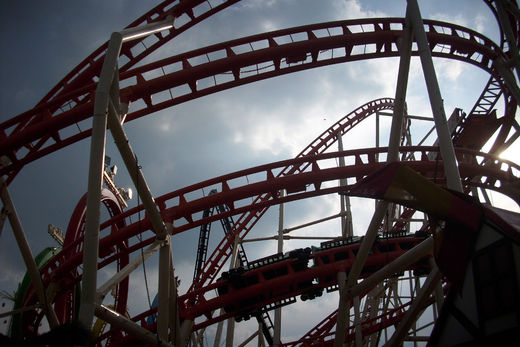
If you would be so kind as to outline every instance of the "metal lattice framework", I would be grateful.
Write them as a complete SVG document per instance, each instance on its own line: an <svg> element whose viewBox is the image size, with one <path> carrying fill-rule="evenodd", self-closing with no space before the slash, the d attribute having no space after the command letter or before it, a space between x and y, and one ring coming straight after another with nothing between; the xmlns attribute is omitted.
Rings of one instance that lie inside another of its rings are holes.
<svg viewBox="0 0 520 347"><path fill-rule="evenodd" d="M144 204L124 211L117 198L106 190L92 205L106 204L110 219L94 225L103 236L95 242L99 257L91 267L87 264L89 221L87 194L78 204L68 227L63 250L38 270L22 251L34 284L24 294L18 329L23 338L36 333L44 315L52 328L76 317L79 286L83 285L81 308L92 307L92 314L80 312L80 320L90 326L93 314L112 325L96 336L98 344L123 345L135 340L150 344L199 344L205 328L228 319L227 345L233 345L233 316L239 321L256 315L261 327L254 337L280 345L280 307L296 302L297 295L306 300L337 289L340 293L340 306L300 339L285 345L341 344L345 341L375 345L381 341L382 335L396 331L390 343L399 343L404 337L420 339L422 330L434 325L448 283L440 275L432 258L431 225L424 219L420 235L399 234L410 223L415 210L379 204L364 240L354 240L347 231L334 247L323 246L321 251L304 251L264 259L246 267L238 267L235 253L269 207L312 197L348 192L354 185L399 157L406 160L406 165L438 185L449 186L458 178L462 193L478 195L477 191L497 190L520 204L520 166L497 156L519 137L520 128L515 117L520 97L517 81L520 19L516 1L486 1L501 27L501 42L497 44L477 32L454 24L422 19L414 0L409 1L406 18L369 18L315 24L269 32L217 44L138 66L137 65L167 42L239 0L222 1L216 6L203 0L165 1L139 18L79 64L33 108L0 124L0 155L4 164L1 168L3 207L14 210L6 187L25 165L92 135L93 144L100 128L105 132L106 124L96 127L100 91L108 95L102 110L128 168L135 158L122 127L125 123L190 100L257 81L326 65L389 57L400 57L400 83L411 55L421 56L427 84L436 79L426 73L427 58L438 57L469 63L489 73L490 79L470 112L462 116L447 138L441 139L443 125L434 114L440 145L424 146L411 144L409 122L414 119L405 112L406 83L398 85L395 98L379 98L358 107L321 134L293 159L275 162L217 177L153 198L140 171L132 177ZM203 264L198 264L195 279L186 293L177 294L170 248L170 236L223 219L236 221ZM125 319L128 299L128 275L150 255L160 250L159 307ZM393 126L389 147L329 151L365 119L383 112L393 112ZM116 264L119 273L89 294L86 285L92 272ZM433 313L426 327L401 326L400 321L419 320L419 311ZM112 310L101 303L111 289L117 298ZM456 179L450 173L449 148L458 162ZM275 331L264 324L269 310L275 310ZM494 108L501 97L505 100L504 114L497 118ZM482 153L482 147L497 130L498 134L490 150ZM81 130L75 124L94 118L93 127ZM419 19L429 50L421 49ZM24 234L17 226L16 215L9 215L15 233ZM408 286L409 296L398 294L403 282ZM374 243L377 231L388 237ZM348 214L344 209L335 217L345 219ZM267 279L265 272L273 271L279 275ZM232 263L229 272L222 272L225 263ZM436 95L429 94L433 110ZM258 282L244 285L249 277ZM392 219L382 213L392 210ZM157 313L157 320L146 319ZM115 61L112 73L108 64ZM218 190L206 196L204 192Z"/></svg>

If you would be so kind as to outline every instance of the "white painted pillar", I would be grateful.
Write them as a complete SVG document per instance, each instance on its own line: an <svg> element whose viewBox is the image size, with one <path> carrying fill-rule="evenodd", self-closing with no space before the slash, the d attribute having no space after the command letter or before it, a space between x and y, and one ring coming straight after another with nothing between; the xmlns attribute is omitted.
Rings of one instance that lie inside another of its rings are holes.
<svg viewBox="0 0 520 347"><path fill-rule="evenodd" d="M283 253L284 231L284 205L282 202L279 206L279 217L278 234L278 238L277 253ZM274 327L273 346L280 346L281 340L281 308L279 307L275 309L274 320ZM283 190L279 192L280 197L285 197L285 191Z"/></svg>
<svg viewBox="0 0 520 347"><path fill-rule="evenodd" d="M462 192L462 186L450 132L448 126L442 98L431 54L417 0L408 0L407 17L410 18L417 43L420 57L433 115L440 146L440 151L442 155L445 174L447 179L447 187L457 191Z"/></svg>
<svg viewBox="0 0 520 347"><path fill-rule="evenodd" d="M353 235L352 213L351 212L350 198L348 196L341 194L340 197L341 221L342 237L352 237ZM342 136L339 132L337 135L338 143L338 151L344 151ZM345 167L345 159L342 155L339 158L339 167ZM347 179L343 178L339 182L340 186L347 186Z"/></svg>

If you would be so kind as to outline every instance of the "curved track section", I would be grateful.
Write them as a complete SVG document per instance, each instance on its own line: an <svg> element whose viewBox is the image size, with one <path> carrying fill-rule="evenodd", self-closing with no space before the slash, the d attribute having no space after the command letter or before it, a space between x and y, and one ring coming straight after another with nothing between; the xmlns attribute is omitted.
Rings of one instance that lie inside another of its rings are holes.
<svg viewBox="0 0 520 347"><path fill-rule="evenodd" d="M78 312L79 297L81 274L81 262L63 272L56 271L69 259L77 254L82 254L83 238L85 228L86 200L86 194L80 200L74 210L68 225L63 249L41 267L42 278L47 288L53 288L53 304L60 323L70 322L75 318ZM22 314L20 328L21 335L26 337L36 333L44 313L35 309ZM102 189L102 202L111 218L122 214L122 209L115 195L107 189ZM114 296L115 300L114 307L116 311L122 313L126 312L128 292L128 279L124 279L118 286ZM129 254L127 250L125 241L120 241L112 246L110 253L117 253L117 258L110 263L115 264L117 270L128 264L129 260ZM38 298L32 285L23 296L22 306L28 307L37 304ZM114 232L125 226L125 220L115 223L109 233Z"/></svg>
<svg viewBox="0 0 520 347"><path fill-rule="evenodd" d="M369 102L357 108L338 121L322 133L296 156L296 158L324 153L330 146L336 142L338 136L342 136L373 114L379 111L393 109L394 100L390 98L381 98ZM216 275L220 270L231 254L235 237L243 239L268 209L263 207L263 209L240 215L234 227L231 231L232 235L228 238L223 238L205 265L204 269L190 287L190 291L197 287L210 283L214 280ZM275 176L280 177L303 171L309 167L309 163L294 166L290 165L286 166ZM254 202L256 204L275 198L278 193L274 192L257 197Z"/></svg>
<svg viewBox="0 0 520 347"><path fill-rule="evenodd" d="M403 36L404 19L386 19L364 19L318 24L261 34L203 48L122 72L120 76L121 85L128 86L121 89L121 95L127 102L142 101L136 109L131 108L126 120L132 120L183 102L244 84L293 72L339 63L386 57L398 57L397 41ZM0 155L6 155L11 163L0 169L0 174L12 174L30 162L89 136L91 130L72 131L69 127L92 116L93 99L84 95L93 95L97 83L93 82L67 94L56 101L50 101L0 125ZM433 56L460 60L480 67L497 78L505 95L510 94L495 66L495 60L506 59L499 46L477 32L452 24L425 20L427 35ZM59 105L66 103L73 106L66 109L60 109L52 103ZM145 75L160 76L146 80ZM73 101L84 98L86 102L80 103ZM293 37L305 37L300 41L295 41ZM412 54L418 54L417 50L412 50ZM204 61L196 65L193 61Z"/></svg>
<svg viewBox="0 0 520 347"><path fill-rule="evenodd" d="M276 204L328 194L334 194L346 190L349 186L321 188L323 183L347 177L359 180L387 164L374 161L376 153L385 153L386 148L326 153L284 161L261 166L241 171L190 186L157 198L164 219L173 223L175 234L239 213L252 212ZM100 269L113 263L124 265L128 260L128 255L154 242L155 236L132 245L128 244L131 238L150 229L152 225L145 219L125 226L124 221L138 214L143 207L139 206L115 216L102 225L102 233L108 234L100 242L100 255L103 259L99 265ZM472 159L459 165L462 178L481 177L476 185L509 193L511 189L504 189L509 185L519 185L520 167L507 161L502 161L488 154L462 151L467 158L471 153ZM68 308L65 312L69 315L73 313L73 294L81 276L77 271L82 261L82 238L74 240L68 245L42 269L43 281L47 287L53 282L62 282L58 297L67 299ZM422 160L407 162L407 165L423 175L439 183L443 183L442 170L442 162L428 160L427 153L437 150L437 147L410 147L401 149L402 152L413 153ZM341 167L320 168L320 163L339 156L350 158L353 164L349 166ZM283 189L287 190L287 196L275 198L257 203L242 204L242 202ZM307 170L282 177L275 177L273 173L286 167L307 164ZM230 210L201 219L203 210L221 205L230 205ZM184 196L206 190L220 185L222 192L189 200ZM264 174L265 180L240 185L230 182L248 182L247 175L258 177L260 172ZM497 164L493 167L482 167L475 162L492 159ZM25 305L33 305L37 295L33 293L26 296ZM84 219L75 217L70 222L75 225L71 230L79 229L76 224ZM27 322L26 327L37 326L36 322ZM196 302L191 302L188 310L196 308ZM194 294L199 292L206 289L195 289ZM146 317L151 313L136 316ZM466 182L475 182L469 178ZM120 293L124 295L124 291L120 289ZM518 196L511 196L518 200ZM191 299L193 294L188 294Z"/></svg>
<svg viewBox="0 0 520 347"><path fill-rule="evenodd" d="M25 136L31 129L72 110L93 102L94 88L84 88L97 83L107 47L106 42L90 55L69 73L32 109L4 122L0 126L0 140L15 136ZM216 4L206 0L166 0L130 24L125 29L131 28L160 21L170 17L174 18L174 27L166 33L162 32L155 35L126 42L121 49L120 71L126 71L147 57L159 48L182 33L205 19L235 3L240 0L232 0L222 1ZM20 156L27 157L25 163L18 163L9 173L8 184L25 164L86 137L90 132L72 135L61 126L54 125L48 128L48 133L38 135L38 140L32 140L0 155L7 155L10 160L16 164ZM81 119L77 119L70 124L77 124ZM41 151L38 155L33 155Z"/></svg>
<svg viewBox="0 0 520 347"><path fill-rule="evenodd" d="M254 212L272 205L321 195L337 193L346 190L350 186L321 188L326 181L336 181L340 178L351 178L357 181L387 164L375 161L376 154L386 152L385 148L326 153L273 163L237 172L202 182L164 195L156 199L164 219L174 224L173 234L177 234L214 221L233 215L246 212ZM478 153L467 150L460 150L456 153L464 154L466 158L472 158L466 162L461 162L459 166L461 176L469 184L510 194L513 199L520 202L519 195L511 195L514 190L507 187L518 186L520 175L520 166L485 153ZM144 208L140 206L122 213L102 224L102 232L114 229L118 231L109 234L100 240L100 254L105 257L99 266L104 266L119 259L121 255L114 251L114 247L141 233L152 229L148 219L138 220L137 215ZM442 162L429 160L427 153L436 151L437 147L405 147L400 150L407 153L415 153L420 160L406 162L409 167L437 183L443 183ZM82 262L81 239L77 239L63 250L62 254L71 249L80 249L68 258L62 257L44 269L44 280L47 284L52 278L59 278L78 267ZM278 178L272 173L287 167L307 164L308 169ZM354 164L348 166L320 168L321 163L342 156ZM250 203L252 197L254 202L257 197L277 191L284 189L289 193L284 198L273 194L274 198L256 203ZM127 252L132 253L153 242L155 236L135 244L127 246ZM204 218L202 213L205 209L225 205L230 207L229 211L219 212ZM219 193L203 197L203 191L219 185ZM497 164L492 167L483 167L477 163L484 160L492 160ZM117 226L130 217L138 221L122 227ZM262 180L254 181L247 176L266 177ZM191 199L185 197L201 194ZM473 181L475 177L480 178L478 182Z"/></svg>
<svg viewBox="0 0 520 347"><path fill-rule="evenodd" d="M300 296L302 300L309 300L321 295L323 289L337 290L337 272L342 271L349 272L353 264L360 245L360 241L350 244L316 250L302 249L289 252L280 260L262 259L258 261L261 265L244 270L239 268L232 272L225 272L219 280L213 284L179 297L179 302L181 309L181 318L194 320L198 317L211 317L195 325L193 329L199 329L224 319L237 316L237 320L248 319L258 310L264 307L271 309L294 302L295 297ZM361 278L364 278L405 253L408 250L419 244L424 239L411 236L391 239L383 239L376 242L362 272ZM424 267L428 269L427 261L413 264L413 269ZM225 313L211 316L211 313L220 308L224 308ZM216 289L219 296L212 298L206 296ZM196 298L200 301L194 307L188 303Z"/></svg>
<svg viewBox="0 0 520 347"><path fill-rule="evenodd" d="M493 109L503 94L501 85L504 84L496 76L492 75L470 112L465 115L459 122L454 132L454 143L458 141L463 131L471 126L469 123L473 120L483 117L494 117ZM513 100L511 93L504 95L505 108L505 116L501 123L507 123L502 129L500 135L496 140L494 145L490 152L493 153L498 153L508 148L517 137L520 127L515 119L516 108L519 102L518 100ZM500 47L509 62L514 56L514 49L518 50L518 42L512 42L507 36L504 31L503 25L500 25L498 5L496 1L488 0L484 0L495 17L497 21L500 32ZM515 0L503 3L508 5L505 7L510 10L508 16L509 21L512 25L512 35L516 41L520 40L520 18L515 18L511 9L519 10ZM515 134L508 134L512 128Z"/></svg>

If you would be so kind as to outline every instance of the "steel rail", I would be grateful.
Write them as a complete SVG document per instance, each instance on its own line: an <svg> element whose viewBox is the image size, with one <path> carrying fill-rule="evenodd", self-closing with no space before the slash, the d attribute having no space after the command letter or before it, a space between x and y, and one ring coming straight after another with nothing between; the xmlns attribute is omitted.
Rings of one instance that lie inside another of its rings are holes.
<svg viewBox="0 0 520 347"><path fill-rule="evenodd" d="M326 194L337 193L350 187L320 188L322 182L340 177L351 177L359 179L379 168L383 167L386 163L369 162L368 158L386 150L386 148L326 153L315 156L310 156L269 164L219 177L175 191L157 198L162 214L166 221L175 222L173 235L228 216L249 211L256 211L262 208L276 204ZM461 162L460 168L462 177L471 177L480 176L489 178L477 184L501 191L504 185L519 183L520 166L507 161L502 161L486 153L478 153L482 161L493 157L497 164L492 167L484 167L471 163ZM61 255L80 248L81 240L76 240L66 248L42 270L43 282L47 284L52 280L57 280L81 264L81 250L66 258ZM113 247L151 229L151 224L145 219L118 229L117 233L108 235L100 240L100 253L103 258L110 257L115 262L120 256L111 254ZM426 153L434 151L435 147L410 147L401 149L407 151L416 151L423 160L406 163L411 167L430 178L442 183L442 176L437 176L435 172L439 172L442 162L428 161ZM311 169L285 177L268 177L268 172L291 165L305 164L306 163L317 163ZM238 206L235 202L283 188L288 191L288 196L275 198L266 201ZM334 158L340 155L358 159L357 163L346 167L319 168L319 162ZM140 205L117 216L102 224L103 230L110 230L112 226L137 215L144 208ZM196 213L213 206L224 205L234 206L230 210L205 218L201 218ZM230 186L227 182L232 181L238 182L239 177L246 183L245 177L254 174L257 178L262 171L266 179L239 186L235 185ZM202 188L216 185L227 186L228 189L210 196L202 196ZM138 245L128 246L128 252L137 250L153 241L153 237ZM189 200L179 198L187 195L192 196L198 192L202 197ZM471 179L464 182L471 185ZM468 155L471 151L461 151Z"/></svg>
<svg viewBox="0 0 520 347"><path fill-rule="evenodd" d="M231 41L196 50L126 71L120 75L121 83L131 84L121 90L121 95L128 101L142 100L142 108L130 111L126 119L129 121L183 102L248 83L307 69L345 62L385 57L398 57L397 40L401 37L404 19L364 19L317 24L261 34ZM53 102L64 103L60 98L29 112L35 113L29 126L16 126L10 121L0 124L0 154L10 158L11 163L0 169L0 175L14 172L30 162L89 136L90 129L78 132L69 128L91 116L93 104L91 99L66 111L54 114L43 111L55 108ZM462 27L436 21L425 21L428 30L427 35L433 56L460 60L477 66L495 75L499 76L492 62L503 56L499 46L480 34ZM64 98L73 99L94 91L97 84L93 83L68 94ZM155 103L151 101L153 96L164 98L161 93L171 90L173 96L178 88L184 89L186 93ZM281 44L287 37L299 34L308 36L305 40ZM183 69L163 75L162 71L180 63ZM160 73L161 77L146 80L142 74ZM205 88L197 85L197 81L214 81ZM206 59L206 63L195 65L189 60ZM322 31L327 29L336 35L319 36ZM258 49L241 52L246 47L254 47L260 45ZM222 57L208 62L209 56ZM257 65L263 64L265 68L251 68ZM507 87L502 85L503 90L508 94ZM417 49L411 53L417 55Z"/></svg>
<svg viewBox="0 0 520 347"><path fill-rule="evenodd" d="M53 131L51 136L47 135L47 137L43 137L38 140L36 144L25 144L24 146L28 148L29 152L35 148L36 148L40 149L50 137L55 137L56 145L59 141L60 140L56 140L57 137L59 139L60 135L57 131ZM34 123L31 123L31 127L34 124L38 123L38 122L49 118L49 114L47 113L48 114L43 113L43 114L44 115L40 114L35 117L40 119L36 119ZM38 152L44 154L40 156L42 156L55 150L57 149L54 147L45 147L42 152ZM81 136L74 136L69 138L65 140L67 140L69 144L75 142L79 140ZM51 95L51 99L63 95L62 91L58 91L57 94ZM489 185L489 181L484 183L478 183L476 184L481 184L483 186ZM18 131L26 125L22 125L19 129L19 126L14 129ZM516 109L516 104L512 104L514 105L508 110L514 109L512 110ZM506 143L511 141L505 139L502 142ZM189 84L187 85L191 88L194 84ZM231 72L235 75L236 74L236 70ZM511 114L511 112L506 111L506 114ZM22 165L18 167L21 169L23 165ZM239 69L239 76L241 72ZM195 91L197 89L196 85L195 87ZM514 111L513 113L513 118L514 116ZM513 125L515 124L511 125L509 126L515 126ZM1 135L0 135L1 138L3 136ZM189 12L185 12L186 14ZM235 78L236 80L236 76L234 76ZM511 122L508 124L512 124ZM16 156L16 152L15 154L15 158ZM81 135L81 132L80 134L77 135ZM72 87L71 90L73 89ZM193 93L193 88L192 91Z"/></svg>
<svg viewBox="0 0 520 347"><path fill-rule="evenodd" d="M104 60L108 42L106 42L86 58L60 81L56 86L52 88L34 108L4 122L0 126L0 139L4 138L8 132L11 136L66 110L70 110L92 102L95 89L85 89L84 86L88 86L99 79L99 74ZM211 5L211 0L165 0L129 25L124 29L129 29L148 24L159 22L170 16L175 19L183 17L183 23L176 25L166 33L162 32L152 36L138 39L124 43L121 51L126 60L121 62L120 71L126 71L147 57L159 48L185 31L216 13L239 1L240 0L226 0L215 5ZM78 137L74 135L63 139L58 131L52 131L45 135L42 135L38 142L24 145L31 152L43 150L39 157L49 154L49 146L43 147L51 138L57 143L61 143L62 147L78 141ZM7 181L9 183L24 165L15 167ZM84 134L80 131L79 139L83 138ZM144 50L139 49L140 45L145 46ZM17 156L10 155L11 160ZM84 91L78 94L77 90Z"/></svg>

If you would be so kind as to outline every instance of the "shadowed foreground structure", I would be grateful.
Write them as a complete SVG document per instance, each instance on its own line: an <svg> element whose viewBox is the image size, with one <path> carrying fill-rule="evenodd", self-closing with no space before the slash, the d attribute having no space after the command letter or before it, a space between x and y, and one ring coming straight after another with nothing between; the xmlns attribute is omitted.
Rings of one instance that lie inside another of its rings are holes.
<svg viewBox="0 0 520 347"><path fill-rule="evenodd" d="M35 107L0 124L0 144L3 214L8 218L28 271L17 293L6 344L85 344L110 345L203 345L210 331L215 345L244 345L255 340L261 345L399 345L405 342L438 346L519 342L520 310L520 215L493 207L487 193L494 190L520 203L520 166L498 156L518 139L520 128L515 116L520 102L518 50L520 15L516 0L485 0L500 26L500 42L494 42L479 33L457 25L423 18L416 0L408 0L404 18L367 18L306 25L242 38L151 61L164 44L239 0L215 3L198 0L174 1L166 0L122 30L70 72ZM128 122L203 96L270 78L327 65L390 57L400 59L395 96L375 99L350 112L315 139L295 157L223 175L155 197L151 193L123 126ZM53 230L62 247L48 248L33 258L7 187L26 165L88 137L91 145L88 191L75 208L64 236ZM470 113L457 109L447 116L431 58L444 58L474 65L489 74L489 80ZM302 302L309 306L326 294L334 297L338 307L295 341L285 339L281 315L285 306ZM171 244L171 237L192 229L200 230L193 281L186 293L178 293ZM127 310L133 300L147 300L133 297L128 277L156 252L159 259L158 295L148 311L133 315ZM284 227L284 204L329 195L339 198L341 211L292 228ZM411 56L419 56L434 118L409 115L405 104ZM128 209L129 192L115 187L114 171L104 157L107 128L111 132L142 204ZM343 138L368 118L376 119L377 147L344 149ZM353 231L351 197L373 198L376 205L368 230ZM254 238L256 223L273 204L279 207L278 235ZM341 235L293 236L292 231L335 219L341 220ZM277 239L278 253L254 260L248 258L246 243ZM259 325L244 342L234 340L235 324L253 318ZM432 131L416 144L412 139L412 123L419 121L433 122ZM379 146L379 118L391 115L390 143ZM211 225L220 220L225 235L215 248L209 245ZM308 246L293 250L284 249L284 240L304 238ZM98 283L98 270L113 269L113 276L104 283ZM81 130L75 123L92 119L91 128ZM498 114L496 104L503 99L503 114ZM100 205L107 211L107 220L101 220Z"/></svg>

